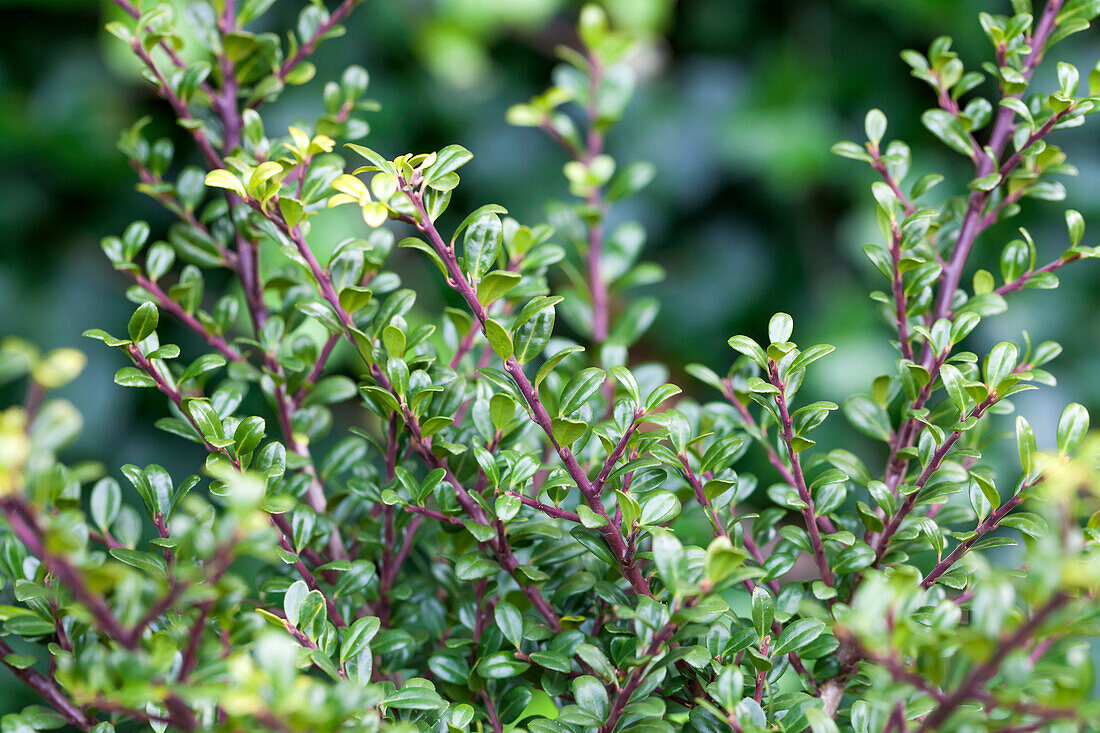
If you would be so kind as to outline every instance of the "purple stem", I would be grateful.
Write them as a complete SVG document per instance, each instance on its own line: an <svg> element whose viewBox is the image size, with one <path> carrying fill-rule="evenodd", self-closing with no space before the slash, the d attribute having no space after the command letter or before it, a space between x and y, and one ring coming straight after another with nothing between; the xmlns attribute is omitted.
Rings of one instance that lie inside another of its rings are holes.
<svg viewBox="0 0 1100 733"><path fill-rule="evenodd" d="M994 290L995 293L1002 295L1022 289L1036 274L1052 272L1071 262L1081 259L1081 255L1075 253L1067 257L1063 257L1037 269L1025 273L1016 279Z"/></svg>
<svg viewBox="0 0 1100 733"><path fill-rule="evenodd" d="M186 70L188 67L167 41L162 41L158 44L161 49L165 51L170 60L180 69ZM139 9L128 0L112 0L113 3L129 15L136 20L140 19L141 13ZM207 82L204 81L198 86L211 97L215 96L213 90Z"/></svg>
<svg viewBox="0 0 1100 733"><path fill-rule="evenodd" d="M508 491L507 494L520 499L522 503L538 510L550 517L580 523L581 520L578 514L535 500L514 491Z"/></svg>
<svg viewBox="0 0 1100 733"><path fill-rule="evenodd" d="M997 528L1002 519L1023 501L1022 494L1017 494L1006 502L976 527L974 531L974 536L956 546L952 552L938 563L921 582L921 586L926 589L931 587L935 580L946 572L979 540L987 533Z"/></svg>
<svg viewBox="0 0 1100 733"><path fill-rule="evenodd" d="M0 639L0 661L16 677L33 689L72 725L82 731L90 731L96 724L95 719L87 714L84 710L69 698L54 679L45 677L30 667L24 668L17 667L6 661L8 656L14 654L13 649Z"/></svg>
<svg viewBox="0 0 1100 733"><path fill-rule="evenodd" d="M706 496L700 479L693 471L685 454L679 454L678 457L683 467L687 480L694 490L697 501L701 504L711 520L717 535L729 538L728 533L720 519L717 511Z"/></svg>
<svg viewBox="0 0 1100 733"><path fill-rule="evenodd" d="M130 270L124 270L125 274L137 284L155 297L159 306L201 337L228 360L242 363L247 360L221 336L210 332L193 316L189 313L177 302L173 300L154 282L138 272Z"/></svg>
<svg viewBox="0 0 1100 733"><path fill-rule="evenodd" d="M169 398L194 429L208 451L212 453L219 453L226 457L239 472L240 466L239 460L226 449L217 447L208 442L196 420L183 405L183 396L179 390L168 383L157 368L148 360L137 345L131 344L127 346L127 351L137 367L147 374L155 381L157 389Z"/></svg>
<svg viewBox="0 0 1100 733"><path fill-rule="evenodd" d="M998 641L994 646L993 655L973 672L967 680L941 702L939 706L923 720L918 732L939 730L959 705L983 691L985 686L997 673L1006 657L1016 649L1026 645L1045 620L1069 601L1069 596L1062 594L1056 594L1027 621L1014 632Z"/></svg>
<svg viewBox="0 0 1100 733"><path fill-rule="evenodd" d="M903 520L912 510L915 506L923 488L932 475L938 470L944 458L963 433L956 430L949 434L944 441L934 453L915 482L915 488L906 498L902 505L890 520L879 537L876 548L876 554L873 567L879 567L886 553L892 538ZM995 393L976 406L966 417L971 418L980 419L985 412L997 399Z"/></svg>
<svg viewBox="0 0 1100 733"><path fill-rule="evenodd" d="M66 559L55 555L47 549L44 533L38 525L35 515L36 509L20 495L10 495L0 500L0 507L2 507L15 535L46 567L49 572L60 580L69 590L75 599L92 614L96 626L108 637L117 641L127 648L132 649L136 646L129 633L121 624L103 598L92 592L85 582L83 574Z"/></svg>
<svg viewBox="0 0 1100 733"><path fill-rule="evenodd" d="M793 423L789 414L785 392L786 384L779 377L778 370L774 362L769 360L769 374L772 384L779 390L773 399L778 407L780 418L780 434L787 451L793 477L795 481L794 485L804 506L802 512L810 540L814 558L824 583L830 587L834 587L834 580L825 555L823 543L818 528L818 521L812 497L805 481L798 454L793 445Z"/></svg>
<svg viewBox="0 0 1100 733"><path fill-rule="evenodd" d="M651 595L649 584L641 573L619 530L613 526L598 494L574 455L568 447L559 445L553 437L551 419L535 390L514 357L504 361L504 368L510 374L531 410L533 420L546 434L590 508L608 521L600 530L618 561L623 574L638 594ZM488 317L469 283L459 267L453 251L444 241L428 215L421 197L412 184L401 181L402 189L416 208L419 215L413 224L428 237L431 246L444 263L449 276L448 284L462 296L483 330Z"/></svg>
<svg viewBox="0 0 1100 733"><path fill-rule="evenodd" d="M930 322L949 316L955 292L959 283L968 257L980 230L981 214L989 195L988 191L974 191L970 196L966 214L960 228L955 248L943 272L937 300ZM983 177L996 170L996 162L1015 129L1013 122L1015 113L1008 107L1000 106L989 142L992 156L984 155L978 156L976 177ZM1022 75L1027 82L1042 57L1045 45L1054 29L1056 18L1065 0L1049 0L1040 18L1030 42L1031 50L1025 60ZM926 366L931 362L931 351L926 349L923 361ZM1019 98L1019 94L1006 95ZM1002 169L1002 179L1007 173Z"/></svg>
<svg viewBox="0 0 1100 733"><path fill-rule="evenodd" d="M362 0L344 0L329 16L327 20L319 25L312 37L301 45L295 53L284 62L274 75L280 81L285 81L290 72L309 56L313 53L322 37L347 16L349 15L354 5ZM257 100L251 104L251 108L258 108L263 100Z"/></svg>

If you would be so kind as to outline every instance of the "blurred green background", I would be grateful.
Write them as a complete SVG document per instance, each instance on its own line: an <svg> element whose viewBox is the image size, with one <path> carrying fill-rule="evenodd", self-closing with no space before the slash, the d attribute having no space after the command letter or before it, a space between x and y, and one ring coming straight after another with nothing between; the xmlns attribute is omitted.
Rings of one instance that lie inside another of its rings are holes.
<svg viewBox="0 0 1100 733"><path fill-rule="evenodd" d="M868 167L829 154L837 139L863 140L863 114L876 105L891 119L886 139L903 138L913 149L915 175L935 169L950 173L936 193L964 189L969 164L937 143L919 124L919 113L933 102L926 85L910 76L897 54L906 47L925 48L936 35L951 34L969 69L987 59L991 50L977 23L978 11L1009 12L1008 0L801 0L783 3L743 0L608 0L614 18L657 38L646 64L650 74L607 146L621 163L643 158L657 164L658 178L643 194L615 211L615 218L638 218L648 229L647 257L666 268L667 280L647 289L664 303L659 319L635 352L634 359L666 361L674 379L705 400L715 396L683 374L681 366L697 360L723 372L733 356L725 341L735 332L761 336L771 313L783 309L795 316L797 341L834 343L839 350L812 373L806 396L840 401L891 368L895 355L867 291L886 286L859 250L876 239ZM85 413L85 435L69 455L107 464L160 462L181 477L197 467L198 453L150 427L165 409L159 394L115 387L111 375L122 365L117 354L79 336L88 327L121 331L133 307L122 297L127 284L101 253L97 241L141 217L163 228L168 216L134 189L134 176L114 144L121 128L150 113L159 132L176 138L178 151L192 152L164 106L102 26L115 14L107 0L0 0L0 159L5 163L0 182L0 333L29 337L44 347L78 346L89 354L89 369L65 394ZM267 110L267 129L277 134L297 118L311 119L321 106L321 85L355 62L372 74L368 95L382 102L366 144L391 154L460 142L476 154L453 210L492 201L501 203L523 222L540 221L546 199L567 197L560 151L535 131L507 127L503 112L548 85L555 45L570 42L577 4L563 0L368 0L351 16L346 37L325 43L316 55L317 77ZM976 350L1030 331L1034 340L1058 339L1066 351L1052 366L1060 385L1017 399L1045 445L1051 445L1057 415L1069 400L1100 408L1100 266L1090 262L1064 268L1062 289L1012 294L1009 314L987 320L974 338ZM1020 224L1036 236L1044 264L1067 245L1061 210L1074 207L1100 232L1100 137L1094 123L1053 136L1080 170L1065 203L1025 201L1023 215L982 235L973 260L996 271L996 256ZM1054 55L1088 72L1100 57L1100 37L1091 30L1065 41ZM822 446L858 443L872 466L881 446L869 446L837 416L819 433ZM394 263L413 287L439 290L431 264L403 253ZM272 28L290 27L305 1L279 0L265 22ZM0 708L17 707L25 698L2 687ZM1039 89L1054 89L1052 62L1037 75Z"/></svg>

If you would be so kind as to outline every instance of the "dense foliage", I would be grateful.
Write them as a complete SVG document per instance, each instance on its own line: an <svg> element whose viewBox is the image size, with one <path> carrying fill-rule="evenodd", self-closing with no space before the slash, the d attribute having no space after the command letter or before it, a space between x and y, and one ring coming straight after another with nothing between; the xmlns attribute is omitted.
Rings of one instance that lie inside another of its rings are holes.
<svg viewBox="0 0 1100 733"><path fill-rule="evenodd" d="M323 115L286 130L266 130L261 112L287 87L312 80L311 54L359 4L309 5L288 37L250 30L270 1L194 3L181 19L166 4L143 10L119 0L134 20L108 27L132 52L194 141L202 166L175 164L171 142L146 139L141 121L119 140L145 192L179 219L158 241L142 221L102 245L138 305L123 338L95 328L87 333L129 360L114 381L163 394L170 412L156 426L207 449L205 464L179 483L158 465L121 467L129 491L93 464L62 465L56 455L80 428L73 406L47 395L79 373L84 357L69 348L42 354L24 341L3 342L0 376L28 381L27 401L0 416L0 503L5 519L0 568L15 602L3 607L2 661L47 703L2 719L4 730L111 729L134 722L183 730L681 730L1072 730L1100 724L1089 641L1097 635L1099 444L1081 404L1066 407L1053 440L1037 439L1023 416L1014 420L1021 472L1004 479L982 460L1018 393L1051 382L1057 343L1000 343L984 356L966 350L967 337L1022 288L1055 288L1060 267L1092 256L1078 212L1065 212L1069 246L1049 260L1026 230L1002 248L999 276L966 265L983 231L1017 213L1022 197L1060 201L1065 191L1051 176L1074 172L1048 133L1082 124L1098 102L1100 66L1083 82L1074 67L1059 63L1054 93L1028 92L1032 75L1048 48L1100 13L1095 2L1012 3L1013 16L980 16L995 59L968 73L945 37L902 57L935 93L923 125L975 168L963 194L935 200L939 173L909 181L909 147L885 140L886 116L868 113L865 144L839 143L834 152L870 165L882 240L863 249L885 280L878 302L898 356L895 371L839 404L797 400L806 371L834 347L795 345L792 316L779 312L759 334L730 338L736 356L727 371L694 364L688 372L717 393L706 405L683 398L662 365L636 362L629 349L656 318L657 304L629 292L662 276L658 266L638 261L644 236L638 223L608 223L608 210L653 180L651 164L614 161L603 144L633 93L636 38L610 28L602 9L588 5L547 91L508 111L511 124L539 129L561 146L572 203L549 206L547 223L523 225L494 203L443 221L470 152L460 145L392 158L355 143L368 133L367 71L355 66L323 87ZM422 252L454 294L453 305L427 323L413 317L416 296L386 264L396 246ZM835 410L886 450L882 471L846 448L817 449L811 435ZM334 206L359 207L364 236L318 248L314 225ZM190 327L210 348L193 355L157 338L162 315ZM758 478L734 467L746 451L762 451L775 474ZM341 342L359 358L351 376L325 367ZM993 101L975 92L993 79Z"/></svg>

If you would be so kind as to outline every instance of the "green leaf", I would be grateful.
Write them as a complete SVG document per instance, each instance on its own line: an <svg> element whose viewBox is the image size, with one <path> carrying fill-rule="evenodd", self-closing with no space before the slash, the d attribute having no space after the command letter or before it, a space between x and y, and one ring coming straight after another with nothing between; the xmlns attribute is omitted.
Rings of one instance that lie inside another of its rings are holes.
<svg viewBox="0 0 1100 733"><path fill-rule="evenodd" d="M472 159L473 155L470 151L459 145L449 145L438 151L435 161L422 172L423 177L429 184L456 170Z"/></svg>
<svg viewBox="0 0 1100 733"><path fill-rule="evenodd" d="M428 661L428 667L438 679L451 684L465 684L470 674L470 668L466 660L456 657L450 654L435 654Z"/></svg>
<svg viewBox="0 0 1100 733"><path fill-rule="evenodd" d="M789 342L793 331L793 320L790 315L780 312L772 316L769 323L769 339L772 344L783 343Z"/></svg>
<svg viewBox="0 0 1100 733"><path fill-rule="evenodd" d="M132 388L145 388L156 387L157 383L155 379L144 371L135 367L124 367L117 371L114 377L114 382L120 386Z"/></svg>
<svg viewBox="0 0 1100 733"><path fill-rule="evenodd" d="M609 701L607 691L599 680L589 675L582 675L574 679L572 683L573 695L576 704L583 710L598 720L606 720L609 712Z"/></svg>
<svg viewBox="0 0 1100 733"><path fill-rule="evenodd" d="M570 531L570 535L580 544L598 559L611 566L615 566L617 564L607 545L599 533L593 530L578 526L574 526Z"/></svg>
<svg viewBox="0 0 1100 733"><path fill-rule="evenodd" d="M163 481L151 482L146 472L134 465L126 464L120 469L140 495L146 507L148 513L151 517L158 513L165 516L169 513L172 503L168 488Z"/></svg>
<svg viewBox="0 0 1100 733"><path fill-rule="evenodd" d="M656 168L648 162L640 161L625 166L618 171L607 188L605 199L606 203L612 203L632 196L644 188L652 181L656 174Z"/></svg>
<svg viewBox="0 0 1100 733"><path fill-rule="evenodd" d="M768 358L763 349L752 339L746 336L739 335L731 337L728 341L729 345L735 350L747 356L762 368L767 370L768 362Z"/></svg>
<svg viewBox="0 0 1100 733"><path fill-rule="evenodd" d="M482 277L477 286L477 299L484 307L503 297L520 283L522 276L518 273L507 270L494 270Z"/></svg>
<svg viewBox="0 0 1100 733"><path fill-rule="evenodd" d="M1063 410L1057 425L1057 442L1059 454L1064 456L1073 452L1080 443L1089 429L1090 419L1088 412L1084 406L1078 403L1072 403Z"/></svg>
<svg viewBox="0 0 1100 733"><path fill-rule="evenodd" d="M650 393L645 402L644 410L647 414L652 412L669 399L681 393L681 388L670 383L666 383L658 386Z"/></svg>
<svg viewBox="0 0 1100 733"><path fill-rule="evenodd" d="M385 697L380 704L384 707L397 709L418 710L437 710L445 708L447 704L431 686L423 686L414 683L423 681L415 679L407 681L404 688Z"/></svg>
<svg viewBox="0 0 1100 733"><path fill-rule="evenodd" d="M1015 368L1017 360L1017 349L1015 345L1009 342L1001 342L996 345L987 357L984 368L985 381L990 390L994 390Z"/></svg>
<svg viewBox="0 0 1100 733"><path fill-rule="evenodd" d="M523 638L523 618L521 613L511 604L505 601L499 601L494 610L494 617L497 625L506 639L514 645L517 649L521 646Z"/></svg>
<svg viewBox="0 0 1100 733"><path fill-rule="evenodd" d="M1071 247L1077 247L1080 243L1083 237L1085 229L1085 224L1082 215L1076 210L1070 209L1065 212L1065 218L1070 240Z"/></svg>
<svg viewBox="0 0 1100 733"><path fill-rule="evenodd" d="M878 146L883 138L887 125L887 120L885 115L880 109L871 109L867 114L865 118L865 131L869 142Z"/></svg>
<svg viewBox="0 0 1100 733"><path fill-rule="evenodd" d="M234 432L234 448L236 455L241 456L252 452L261 442L265 433L265 422L262 417L252 416L246 418L240 422Z"/></svg>
<svg viewBox="0 0 1100 733"><path fill-rule="evenodd" d="M340 661L343 662L358 657L360 653L368 649L370 642L378 632L380 628L380 619L368 616L358 619L346 630L340 652Z"/></svg>
<svg viewBox="0 0 1100 733"><path fill-rule="evenodd" d="M217 354L205 354L199 357L186 368L180 376L178 382L181 385L205 373L221 367L226 364L225 358Z"/></svg>
<svg viewBox="0 0 1100 733"><path fill-rule="evenodd" d="M965 382L961 372L957 368L950 364L945 364L941 367L940 376L951 400L959 411L964 410L968 404L969 400L964 386Z"/></svg>
<svg viewBox="0 0 1100 733"><path fill-rule="evenodd" d="M109 477L102 479L96 483L91 492L89 506L92 519L101 530L107 530L118 516L122 503L121 491L118 482Z"/></svg>
<svg viewBox="0 0 1100 733"><path fill-rule="evenodd" d="M520 364L528 363L537 357L552 337L555 318L555 309L551 306L547 306L515 328L512 335L515 357Z"/></svg>
<svg viewBox="0 0 1100 733"><path fill-rule="evenodd" d="M820 344L808 348L802 352L793 360L788 368L788 373L793 373L806 367L835 350L834 346L826 344Z"/></svg>
<svg viewBox="0 0 1100 733"><path fill-rule="evenodd" d="M572 665L568 657L561 653L550 651L537 651L530 654L531 660L540 666L555 671L563 673L568 673L572 670Z"/></svg>
<svg viewBox="0 0 1100 733"><path fill-rule="evenodd" d="M681 512L681 504L674 494L668 491L659 490L647 495L642 505L641 512L638 522L642 526L660 525L673 519Z"/></svg>
<svg viewBox="0 0 1100 733"><path fill-rule="evenodd" d="M751 599L751 613L754 626L760 638L771 634L771 630L774 619L774 602L770 593L763 586L759 585L753 591Z"/></svg>
<svg viewBox="0 0 1100 733"><path fill-rule="evenodd" d="M477 672L485 679L505 679L514 677L522 673L529 668L529 664L516 658L512 652L500 651L489 655L481 660L477 666Z"/></svg>
<svg viewBox="0 0 1100 733"><path fill-rule="evenodd" d="M670 531L654 527L651 531L653 536L652 549L654 560L658 575L661 579L674 593L683 580L686 569L686 559L683 546Z"/></svg>
<svg viewBox="0 0 1100 733"><path fill-rule="evenodd" d="M720 536L711 541L707 549L704 564L706 578L715 586L719 586L731 577L743 564L748 555L746 551L734 547L728 537Z"/></svg>
<svg viewBox="0 0 1100 733"><path fill-rule="evenodd" d="M601 369L594 367L590 367L579 372L570 379L563 389L559 402L559 414L564 416L571 414L584 405L591 396L597 392L607 378L607 374Z"/></svg>
<svg viewBox="0 0 1100 733"><path fill-rule="evenodd" d="M476 552L465 554L459 558L455 565L455 573L457 578L462 581L470 581L489 576L499 571L499 567L493 561L481 554Z"/></svg>
<svg viewBox="0 0 1100 733"><path fill-rule="evenodd" d="M547 359L545 363L539 368L533 383L536 389L563 360L571 354L584 351L584 347L578 345L574 345L563 348Z"/></svg>
<svg viewBox="0 0 1100 733"><path fill-rule="evenodd" d="M88 329L83 332L82 336L101 341L110 347L117 347L129 345L130 341L118 339L112 336L102 329Z"/></svg>
<svg viewBox="0 0 1100 733"><path fill-rule="evenodd" d="M875 550L862 542L858 542L840 551L832 568L836 574L843 574L855 572L868 567L873 563L875 556Z"/></svg>
<svg viewBox="0 0 1100 733"><path fill-rule="evenodd" d="M128 325L128 332L132 341L136 344L144 340L155 332L159 319L159 314L155 305L151 302L145 302L140 305L131 318Z"/></svg>
<svg viewBox="0 0 1100 733"><path fill-rule="evenodd" d="M465 270L472 284L476 287L483 275L490 271L496 262L502 244L503 230L501 219L497 214L490 212L474 220L465 231L463 252Z"/></svg>
<svg viewBox="0 0 1100 733"><path fill-rule="evenodd" d="M467 216L455 231L451 239L452 244L456 240L463 231L475 221L489 214L505 215L508 213L505 208L496 204L488 204L478 208Z"/></svg>
<svg viewBox="0 0 1100 733"><path fill-rule="evenodd" d="M889 417L883 407L868 396L862 395L854 395L845 400L843 407L843 411L846 417L853 426L862 433L868 436L889 443L892 431Z"/></svg>
<svg viewBox="0 0 1100 733"><path fill-rule="evenodd" d="M825 624L817 619L803 618L789 624L784 628L771 652L773 657L779 657L793 652L797 652L822 635L826 629Z"/></svg>
<svg viewBox="0 0 1100 733"><path fill-rule="evenodd" d="M339 293L338 300L342 309L350 314L355 312L365 307L370 301L372 297L372 291L368 288L356 286L345 286Z"/></svg>
<svg viewBox="0 0 1100 733"><path fill-rule="evenodd" d="M973 151L970 143L969 134L959 121L951 113L941 109L929 109L922 114L921 121L925 127L950 148L968 157L972 155Z"/></svg>
<svg viewBox="0 0 1100 733"><path fill-rule="evenodd" d="M502 360L507 360L511 358L513 354L513 344L510 336L508 332L505 328L492 318L488 318L485 322L485 334L490 344L498 356Z"/></svg>
<svg viewBox="0 0 1100 733"><path fill-rule="evenodd" d="M551 420L552 436L556 443L564 447L568 447L586 433L588 429L588 423L580 420L573 420L562 417L556 417Z"/></svg>
<svg viewBox="0 0 1100 733"><path fill-rule="evenodd" d="M209 440L220 440L223 436L222 423L210 402L205 399L189 399L184 404L185 409L195 422L203 436Z"/></svg>
<svg viewBox="0 0 1100 733"><path fill-rule="evenodd" d="M1034 459L1037 448L1034 432L1027 420L1022 415L1016 417L1016 432L1018 451L1022 469L1025 475L1030 475L1034 466Z"/></svg>

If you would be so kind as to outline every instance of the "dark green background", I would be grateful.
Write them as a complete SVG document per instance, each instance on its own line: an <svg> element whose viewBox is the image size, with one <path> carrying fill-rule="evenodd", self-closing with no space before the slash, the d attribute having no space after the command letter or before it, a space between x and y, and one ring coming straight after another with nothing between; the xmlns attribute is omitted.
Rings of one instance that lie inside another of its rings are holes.
<svg viewBox="0 0 1100 733"><path fill-rule="evenodd" d="M725 340L736 332L762 337L769 314L783 309L795 316L797 341L834 343L839 350L816 367L807 386L811 396L839 401L887 371L896 356L866 292L886 286L859 250L876 239L868 167L829 154L837 139L862 140L863 114L876 105L891 119L887 139L899 137L913 146L915 171L942 170L950 176L937 192L964 188L969 164L934 141L917 120L932 99L927 86L910 77L897 52L906 47L925 48L936 35L951 34L970 69L987 59L990 48L977 23L978 11L1007 12L1008 0L800 0L791 2L619 0L607 4L620 19L668 39L654 44L652 73L608 143L620 163L647 158L659 168L655 184L614 215L639 218L650 231L646 256L666 267L668 279L649 290L663 301L662 314L633 357L668 362L674 378L702 397L713 397L682 374L682 365L697 360L724 371L732 356ZM164 229L167 215L133 189L133 174L113 145L120 129L146 113L190 155L190 149L151 88L137 74L121 43L103 31L110 3L91 0L0 0L0 294L1 334L26 336L44 347L79 346L90 355L89 369L66 393L86 415L85 434L71 456L100 459L107 465L160 462L182 477L197 467L198 451L152 430L152 420L164 414L163 400L151 391L124 390L111 383L120 355L79 337L90 326L121 332L133 306L122 297L127 282L110 268L97 243L138 217ZM503 111L548 85L555 44L570 41L575 4L558 0L368 0L352 15L347 36L321 46L316 80L290 92L265 114L272 135L319 110L321 85L351 63L363 64L373 76L369 95L383 103L366 144L391 155L459 142L475 152L454 210L497 201L526 223L539 221L547 198L567 198L560 152L533 130L507 127ZM1057 415L1069 400L1100 407L1100 355L1097 350L1100 265L1088 262L1064 269L1062 289L1011 295L1009 314L988 320L975 335L975 350L1030 330L1035 340L1058 339L1066 349L1052 367L1061 384L1017 399L1045 445L1051 445ZM1100 225L1100 138L1092 120L1088 127L1054 134L1080 170L1066 203L1024 202L1024 215L981 236L973 259L995 270L996 255L1020 224L1032 229L1045 264L1067 245L1061 210L1077 207L1091 226L1084 243L1095 244ZM439 303L439 284L429 263L402 252L394 262L407 282L426 291L419 301L426 310ZM1075 63L1085 76L1100 57L1100 38L1091 30L1063 43L1052 56ZM856 443L873 466L881 446L869 446L836 417L819 434L823 446ZM266 23L288 28L304 2L280 0ZM1040 88L1053 89L1053 57L1037 77ZM0 707L25 701L2 686Z"/></svg>

